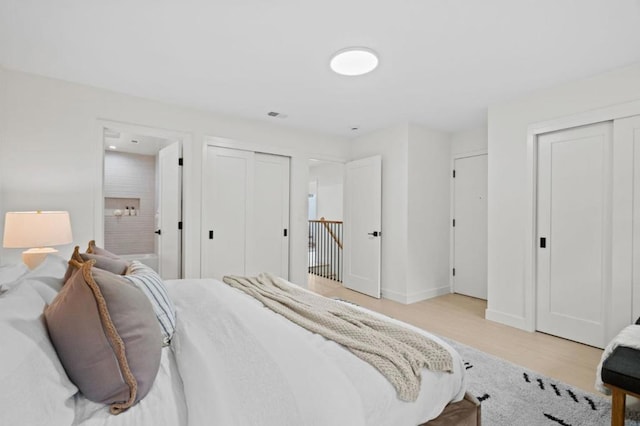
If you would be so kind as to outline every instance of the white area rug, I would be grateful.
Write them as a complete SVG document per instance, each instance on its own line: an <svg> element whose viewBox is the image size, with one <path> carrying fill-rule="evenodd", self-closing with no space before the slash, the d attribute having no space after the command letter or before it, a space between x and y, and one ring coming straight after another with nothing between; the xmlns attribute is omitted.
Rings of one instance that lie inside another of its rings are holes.
<svg viewBox="0 0 640 426"><path fill-rule="evenodd" d="M449 339L445 339L460 353L465 361L469 378L469 391L482 402L482 426L531 426L542 425L581 426L610 425L610 399L604 396L588 393L569 385L539 374ZM628 409L626 426L640 426L640 411L633 411Z"/></svg>

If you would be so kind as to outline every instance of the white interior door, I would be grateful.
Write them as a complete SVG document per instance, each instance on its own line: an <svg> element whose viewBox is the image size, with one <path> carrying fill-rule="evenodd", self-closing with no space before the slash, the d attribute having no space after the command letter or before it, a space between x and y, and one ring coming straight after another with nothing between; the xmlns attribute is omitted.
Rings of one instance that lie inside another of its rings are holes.
<svg viewBox="0 0 640 426"><path fill-rule="evenodd" d="M181 220L181 170L179 164L179 159L181 155L181 147L178 141L158 151L159 198L158 202L159 210L159 216L158 221L160 232L157 238L158 243L159 273L163 279L176 279L181 278L181 231L178 225Z"/></svg>
<svg viewBox="0 0 640 426"><path fill-rule="evenodd" d="M344 206L344 275L343 282L346 287L365 294L378 298L380 297L381 228L382 174L382 167L381 156L374 156L347 163L345 177Z"/></svg>
<svg viewBox="0 0 640 426"><path fill-rule="evenodd" d="M538 192L537 307L537 330L599 347L605 345L606 321L606 307L611 274L611 123L602 123L541 135L538 139Z"/></svg>
<svg viewBox="0 0 640 426"><path fill-rule="evenodd" d="M203 229L205 233L202 250L202 276L219 279L228 274L245 275L246 258L248 239L251 234L251 213L253 209L253 197L247 195L253 193L254 152L208 146L204 172L203 213Z"/></svg>
<svg viewBox="0 0 640 426"><path fill-rule="evenodd" d="M255 167L254 178L254 208L252 213L254 234L248 247L249 251L246 274L251 276L264 272L269 272L278 276L288 279L289 260L289 193L290 158L282 156L256 153L254 163Z"/></svg>
<svg viewBox="0 0 640 426"><path fill-rule="evenodd" d="M488 173L487 163L488 156L486 154L454 159L455 176L454 181L454 216L455 224L453 228L454 238L454 259L453 267L455 271L453 278L454 292L487 300L487 183Z"/></svg>

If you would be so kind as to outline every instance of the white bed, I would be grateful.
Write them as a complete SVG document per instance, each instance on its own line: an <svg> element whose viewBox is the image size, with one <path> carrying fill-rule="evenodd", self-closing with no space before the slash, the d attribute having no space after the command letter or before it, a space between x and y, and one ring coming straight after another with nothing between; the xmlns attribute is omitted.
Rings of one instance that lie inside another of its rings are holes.
<svg viewBox="0 0 640 426"><path fill-rule="evenodd" d="M294 324L264 307L255 299L216 280L194 279L167 281L167 287L176 307L177 327L171 346L163 349L160 370L148 395L134 407L116 416L109 414L107 406L88 401L75 391L58 361L52 360L51 367L34 369L40 377L25 377L30 369L17 361L25 344L7 345L5 338L23 340L24 336L11 328L11 309L2 311L3 307L16 306L11 297L23 296L24 300L35 300L35 293L42 299L41 306L31 309L25 320L42 322L41 308L54 297L65 267L51 260L37 273L28 276L0 297L0 337L3 341L0 362L0 425L9 424L18 419L30 418L33 424L113 425L275 425L417 425L437 417L448 403L463 399L466 387L463 363L459 355L442 340L419 329L414 329L436 340L452 354L454 368L452 373L423 370L420 396L416 402L404 402L399 399L393 386L376 370L339 345ZM46 392L33 387L47 374L53 374ZM49 344L42 337L43 324L37 327L41 342L36 345L26 345L31 352ZM40 359L52 358L51 349L47 346ZM36 415L22 417L28 410L42 410ZM7 389L7 382L25 389ZM14 392L21 392L29 397L17 398ZM46 398L46 403L41 403L37 398ZM58 394L53 388L57 381Z"/></svg>

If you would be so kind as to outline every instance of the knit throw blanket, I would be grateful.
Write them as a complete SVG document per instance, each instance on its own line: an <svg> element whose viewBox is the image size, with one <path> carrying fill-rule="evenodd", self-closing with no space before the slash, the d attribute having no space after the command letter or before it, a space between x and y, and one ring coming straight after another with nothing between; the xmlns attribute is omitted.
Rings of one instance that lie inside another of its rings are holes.
<svg viewBox="0 0 640 426"><path fill-rule="evenodd" d="M420 393L421 369L425 368L436 371L452 372L452 359L450 353L439 344L424 336L407 328L380 319L364 311L337 301L307 292L281 279L268 274L261 274L257 277L224 276L223 281L227 284L244 292L258 300L266 307L304 328L336 342L347 348L355 355L377 369L395 388L399 398L404 401L415 401Z"/></svg>

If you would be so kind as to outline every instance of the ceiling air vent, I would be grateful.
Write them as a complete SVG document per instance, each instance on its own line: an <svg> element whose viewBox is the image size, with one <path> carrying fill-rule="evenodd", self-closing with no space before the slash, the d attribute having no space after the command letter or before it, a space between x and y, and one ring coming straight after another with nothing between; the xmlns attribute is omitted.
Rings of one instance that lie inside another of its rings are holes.
<svg viewBox="0 0 640 426"><path fill-rule="evenodd" d="M281 119L284 119L288 117L286 114L278 113L280 112L271 111L267 113L268 116Z"/></svg>

